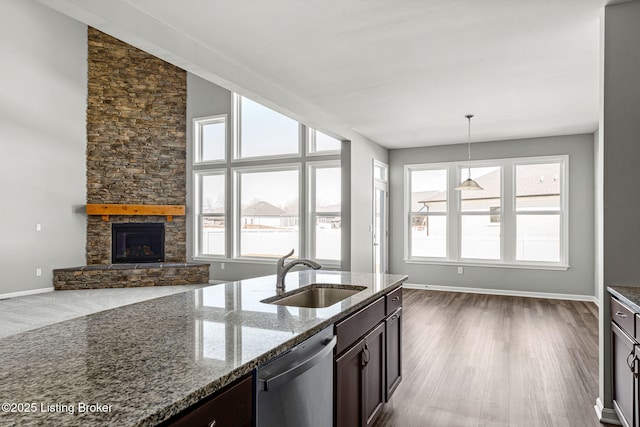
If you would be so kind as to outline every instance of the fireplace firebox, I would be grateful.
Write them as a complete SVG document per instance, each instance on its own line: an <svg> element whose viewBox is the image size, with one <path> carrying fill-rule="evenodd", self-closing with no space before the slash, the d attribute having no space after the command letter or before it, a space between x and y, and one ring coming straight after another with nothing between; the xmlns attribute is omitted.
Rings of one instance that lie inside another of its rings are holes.
<svg viewBox="0 0 640 427"><path fill-rule="evenodd" d="M165 230L163 223L112 223L112 263L145 263L164 262Z"/></svg>

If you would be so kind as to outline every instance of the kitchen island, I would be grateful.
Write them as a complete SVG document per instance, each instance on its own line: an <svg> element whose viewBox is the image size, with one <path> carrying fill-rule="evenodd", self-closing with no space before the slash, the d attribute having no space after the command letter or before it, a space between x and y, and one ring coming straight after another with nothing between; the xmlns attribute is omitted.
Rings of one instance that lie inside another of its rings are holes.
<svg viewBox="0 0 640 427"><path fill-rule="evenodd" d="M367 305L401 285L407 276L323 271L290 272L286 279L286 291L316 283L365 286L365 290L326 308L299 308L268 304L260 301L276 296L275 275L221 284L129 305L62 322L0 340L0 400L3 406L0 416L0 425L123 426L152 426L168 419L218 391L328 326Z"/></svg>

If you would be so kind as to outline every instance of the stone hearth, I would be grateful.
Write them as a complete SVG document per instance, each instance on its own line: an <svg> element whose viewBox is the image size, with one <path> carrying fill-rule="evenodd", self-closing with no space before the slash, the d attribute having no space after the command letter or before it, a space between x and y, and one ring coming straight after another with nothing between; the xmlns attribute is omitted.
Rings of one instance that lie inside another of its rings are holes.
<svg viewBox="0 0 640 427"><path fill-rule="evenodd" d="M55 290L69 290L158 286L199 284L207 284L209 279L209 264L189 263L144 263L137 264L91 265L71 268L57 269L53 271Z"/></svg>

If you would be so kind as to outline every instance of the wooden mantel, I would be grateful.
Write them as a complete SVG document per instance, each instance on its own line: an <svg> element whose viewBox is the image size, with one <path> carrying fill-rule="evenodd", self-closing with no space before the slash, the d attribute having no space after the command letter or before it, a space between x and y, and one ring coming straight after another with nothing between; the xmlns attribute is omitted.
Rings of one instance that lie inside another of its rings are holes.
<svg viewBox="0 0 640 427"><path fill-rule="evenodd" d="M103 221L108 221L110 215L153 215L166 216L168 222L173 222L173 216L185 216L185 205L144 205L122 204L86 204L86 211L87 215L100 215Z"/></svg>

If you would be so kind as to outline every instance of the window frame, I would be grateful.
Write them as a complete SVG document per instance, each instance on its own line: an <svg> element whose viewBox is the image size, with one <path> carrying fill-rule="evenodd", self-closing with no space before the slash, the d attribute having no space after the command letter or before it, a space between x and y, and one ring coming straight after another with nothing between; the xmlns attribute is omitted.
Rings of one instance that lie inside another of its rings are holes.
<svg viewBox="0 0 640 427"><path fill-rule="evenodd" d="M404 203L405 239L405 260L411 259L419 262L440 261L447 261L450 257L451 245L448 237L451 231L451 226L452 222L450 204L451 195L450 184L451 180L449 167L447 163L429 163L431 164L405 165L405 199ZM411 220L413 213L411 210L411 184L412 180L411 173L414 171L424 171L427 170L445 170L447 182L447 195L446 208L445 212L431 212L423 216L444 216L446 220L446 226L445 257L430 257L420 256L410 257L411 251Z"/></svg>
<svg viewBox="0 0 640 427"><path fill-rule="evenodd" d="M239 146L236 140L240 123L236 119L239 115L238 100L244 96L232 92L229 111L225 114L213 115L208 117L228 116L225 128L225 161L203 162L196 162L196 154L195 150L199 149L195 142L196 136L196 124L192 118L191 141L189 146L191 162L190 179L192 194L189 217L190 231L194 235L190 248L192 252L190 259L197 261L223 262L273 265L274 257L240 257L240 243L241 211L238 207L241 199L234 185L235 171L255 169L256 170L277 170L295 164L299 167L298 197L299 213L297 218L299 238L295 256L307 258L311 258L309 251L310 239L308 227L309 215L308 208L310 201L305 193L309 184L308 165L319 162L334 162L340 169L342 178L342 148L338 151L323 151L309 154L307 139L308 125L296 120L298 128L298 153L294 155L280 155L240 158L235 158L235 151ZM198 177L203 174L225 172L225 255L202 254L202 229L199 224L202 207L201 185ZM341 268L343 253L340 260L319 260L324 268ZM341 233L341 250L344 239L349 237ZM348 141L339 139L342 143Z"/></svg>
<svg viewBox="0 0 640 427"><path fill-rule="evenodd" d="M512 202L511 208L513 212L513 233L515 238L513 243L517 244L517 221L518 215L559 215L560 230L559 231L560 245L559 256L560 260L559 263L568 266L569 252L568 248L569 234L569 187L568 183L569 177L569 158L567 154L563 156L551 156L532 158L526 158L514 159L512 182L514 196ZM553 163L559 163L560 167L560 199L558 211L554 211L550 209L537 211L526 210L518 211L516 205L517 199L516 194L517 178L516 167L520 165L543 164L551 164ZM514 247L512 263L516 265L539 266L543 266L551 263L544 261L539 261L517 260L515 248Z"/></svg>
<svg viewBox="0 0 640 427"><path fill-rule="evenodd" d="M228 126L228 114L218 114L209 116L193 118L193 147L194 151L193 162L194 165L213 165L226 163L227 159L227 155ZM209 160L202 160L203 150L203 139L202 135L203 127L214 123L220 123L224 124L223 155L223 159Z"/></svg>
<svg viewBox="0 0 640 427"><path fill-rule="evenodd" d="M506 236L503 229L504 219L505 189L504 181L505 171L503 160L479 160L472 162L458 162L451 168L455 169L456 174L455 183L463 182L467 177L466 170L470 164L471 169L480 168L498 167L500 174L500 220L499 224L500 230L500 238L499 259L468 258L462 257L462 242L463 236L462 219L466 216L477 216L496 215L490 211L462 211L462 192L454 190L455 201L457 209L454 212L457 223L457 236L456 243L454 247L456 256L452 259L466 263L485 263L489 264L498 263L503 263L506 255L505 250Z"/></svg>
<svg viewBox="0 0 640 427"><path fill-rule="evenodd" d="M228 226L229 222L228 213L229 211L227 190L228 176L226 169L220 168L221 169L193 170L194 182L194 203L195 207L194 224L194 247L197 256L206 257L210 259L226 259L228 256ZM224 176L224 193L225 205L223 214L206 214L202 212L203 202L203 192L202 176ZM203 253L202 217L221 217L225 220L224 237L224 249L223 254L217 254Z"/></svg>
<svg viewBox="0 0 640 427"><path fill-rule="evenodd" d="M341 144L342 142L341 140L310 126L306 126L306 155L311 157L312 156L323 156L339 154L341 153L341 147L337 149L333 150L324 150L318 151L316 148L316 133L319 132L336 140Z"/></svg>
<svg viewBox="0 0 640 427"><path fill-rule="evenodd" d="M242 198L241 177L242 173L257 173L287 171L296 171L298 174L298 244L294 256L297 257L302 257L301 252L305 244L305 240L304 232L305 228L304 219L306 209L303 192L305 178L301 161L293 163L281 163L266 165L251 165L235 167L231 167L232 183L232 220L231 224L232 230L232 259L256 262L265 262L272 263L278 256L270 257L260 257L242 256L241 238L242 212L241 202Z"/></svg>
<svg viewBox="0 0 640 427"><path fill-rule="evenodd" d="M232 98L232 124L233 134L231 146L232 146L232 154L231 163L248 162L256 162L274 159L293 159L303 157L303 140L306 139L304 125L292 118L280 112L251 99L234 92ZM298 127L297 152L293 153L276 154L246 157L242 157L241 153L242 135L242 116L241 112L243 97L247 99L288 118L296 122Z"/></svg>
<svg viewBox="0 0 640 427"><path fill-rule="evenodd" d="M569 263L569 155L550 155L486 160L431 163L409 164L404 165L404 212L403 216L404 240L404 262L412 264L423 264L446 265L557 270L568 270ZM530 211L516 211L516 165L545 163L560 163L560 207L554 214L560 214L560 258L558 262L516 260L516 241L517 237L516 222L518 216ZM461 223L463 215L486 215L486 212L462 212L461 192L452 189L466 176L466 167L470 164L471 168L497 166L501 168L500 245L500 260L490 260L461 257ZM448 169L447 202L447 258L413 256L411 250L411 172L415 170L443 169Z"/></svg>
<svg viewBox="0 0 640 427"><path fill-rule="evenodd" d="M306 162L306 184L307 188L306 231L307 240L306 251L307 255L312 259L316 260L326 267L335 268L339 267L341 263L341 259L337 260L320 258L316 258L316 248L317 242L316 238L315 219L319 216L339 216L342 220L342 206L340 212L331 212L318 215L316 211L316 176L315 171L318 169L337 169L341 172L342 165L340 160L320 160L316 161L310 161ZM340 241L342 241L342 225L341 228L341 237Z"/></svg>

